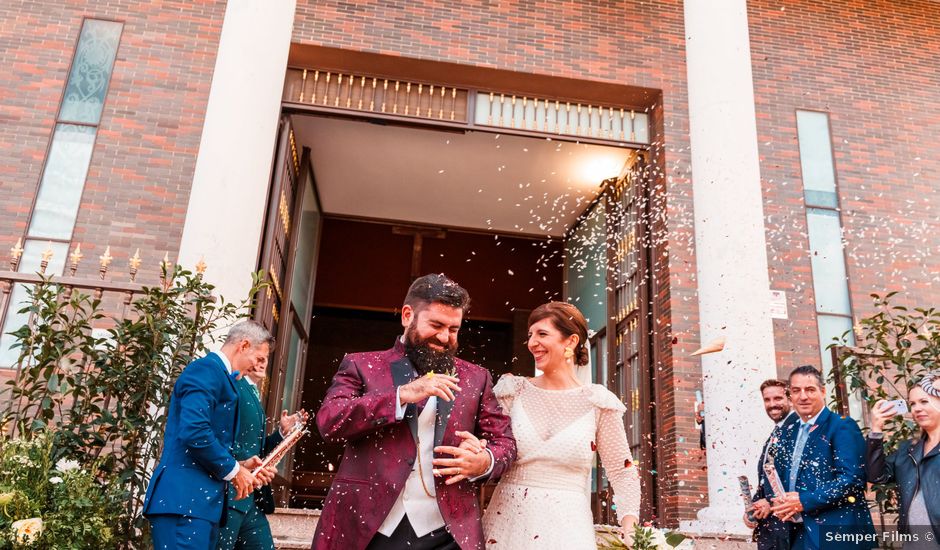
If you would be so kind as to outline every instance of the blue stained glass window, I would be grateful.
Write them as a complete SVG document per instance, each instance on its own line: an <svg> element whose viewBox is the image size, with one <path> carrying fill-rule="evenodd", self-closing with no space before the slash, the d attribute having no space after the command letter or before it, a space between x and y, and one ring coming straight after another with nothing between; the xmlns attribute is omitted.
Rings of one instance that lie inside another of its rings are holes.
<svg viewBox="0 0 940 550"><path fill-rule="evenodd" d="M83 25L60 111L59 120L95 124L99 123L110 80L123 25L117 22L88 19Z"/></svg>

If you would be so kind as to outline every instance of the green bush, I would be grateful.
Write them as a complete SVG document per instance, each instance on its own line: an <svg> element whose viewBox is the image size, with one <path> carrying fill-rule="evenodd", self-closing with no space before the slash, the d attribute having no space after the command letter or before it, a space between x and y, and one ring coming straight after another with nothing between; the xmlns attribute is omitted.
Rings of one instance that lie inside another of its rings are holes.
<svg viewBox="0 0 940 550"><path fill-rule="evenodd" d="M855 329L858 346L841 349L839 363L849 391L860 396L869 410L878 400L907 399L909 390L928 372L940 368L940 312L933 308L909 307L891 304L897 293L893 292L885 295L871 294L876 312L861 320ZM892 452L904 441L913 438L919 431L912 419L899 415L886 422L884 443L886 452ZM897 513L898 501L897 489L894 484L874 485L877 506L882 513Z"/></svg>
<svg viewBox="0 0 940 550"><path fill-rule="evenodd" d="M38 435L30 439L15 439L3 441L0 451L0 502L2 506L0 517L0 548L84 549L89 548L111 548L115 546L114 520L122 513L121 495L103 481L95 477L96 467L84 468L76 461L60 460L56 463L52 462L53 446L50 436ZM31 536L17 531L16 524L26 521L40 528Z"/></svg>
<svg viewBox="0 0 940 550"><path fill-rule="evenodd" d="M30 315L30 323L12 332L20 349L16 378L8 382L2 421L7 440L1 444L17 457L21 446L43 443L49 451L30 460L44 460L47 466L63 460L74 460L85 474L70 475L68 482L83 490L83 500L69 504L73 520L59 524L47 498L25 499L18 493L9 506L30 506L17 511L17 519L28 512L44 518L45 532L69 534L73 542L40 547L59 548L103 548L89 533L110 532L109 548L142 548L148 546L147 523L139 514L152 467L159 457L166 419L164 414L176 377L189 362L206 353L206 347L219 336L218 329L250 314L253 304L249 300L236 305L212 297L213 286L199 276L177 266L172 273L164 272L159 286L145 287L132 303L125 318L107 317L101 300L47 280L30 288L28 304L22 311ZM50 469L37 466L31 481L47 488ZM263 285L261 272L253 275L252 297ZM0 480L16 491L18 477ZM103 326L109 327L104 334L92 330ZM98 495L96 482L107 490ZM87 520L74 519L87 512Z"/></svg>

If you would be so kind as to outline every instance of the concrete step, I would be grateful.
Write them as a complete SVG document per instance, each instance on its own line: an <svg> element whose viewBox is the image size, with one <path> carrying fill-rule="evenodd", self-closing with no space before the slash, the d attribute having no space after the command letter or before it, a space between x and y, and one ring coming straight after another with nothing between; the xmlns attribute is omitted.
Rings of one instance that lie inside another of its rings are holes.
<svg viewBox="0 0 940 550"><path fill-rule="evenodd" d="M311 546L316 526L320 516L320 509L276 508L274 514L267 515L271 527L276 549L281 550L308 550Z"/></svg>
<svg viewBox="0 0 940 550"><path fill-rule="evenodd" d="M280 550L306 550L310 548L317 523L320 517L320 510L315 509L276 508L275 513L268 516L276 548ZM751 550L756 549L756 545L740 538L718 535L700 536L690 543L686 543L683 548L693 548L697 550Z"/></svg>

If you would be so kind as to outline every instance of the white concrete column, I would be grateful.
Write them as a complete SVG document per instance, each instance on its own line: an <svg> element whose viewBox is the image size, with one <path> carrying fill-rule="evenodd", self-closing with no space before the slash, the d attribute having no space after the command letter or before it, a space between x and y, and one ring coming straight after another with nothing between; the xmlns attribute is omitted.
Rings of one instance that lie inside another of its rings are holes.
<svg viewBox="0 0 940 550"><path fill-rule="evenodd" d="M296 0L229 0L225 13L204 123L178 261L191 270L202 257L208 266L205 276L228 301L239 301L246 298L251 285L251 273L256 269L280 110L296 4Z"/></svg>
<svg viewBox="0 0 940 550"><path fill-rule="evenodd" d="M769 310L769 284L746 0L684 0L692 175L701 343L707 343L720 336L727 338L723 352L702 356L706 428L709 506L699 512L697 521L683 523L684 530L701 533L749 533L741 520L744 511L737 480L738 475L748 475L756 488L756 466L762 445L773 428L763 409L758 389L762 380L776 376L773 328Z"/></svg>

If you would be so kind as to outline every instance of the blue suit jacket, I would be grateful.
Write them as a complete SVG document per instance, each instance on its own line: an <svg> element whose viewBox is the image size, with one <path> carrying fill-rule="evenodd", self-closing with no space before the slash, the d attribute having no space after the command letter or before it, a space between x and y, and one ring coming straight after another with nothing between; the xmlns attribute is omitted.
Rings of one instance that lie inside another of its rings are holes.
<svg viewBox="0 0 940 550"><path fill-rule="evenodd" d="M214 523L220 523L225 510L227 482L222 479L234 469L236 462L231 450L238 427L238 394L233 377L229 375L221 359L214 353L193 362L186 367L176 382L170 400L162 455L150 481L143 509L144 515L171 514L199 518Z"/></svg>
<svg viewBox="0 0 940 550"><path fill-rule="evenodd" d="M865 496L865 477L864 464L865 442L855 421L850 418L842 418L827 409L823 409L808 436L798 467L795 489L799 494L803 509L803 524L793 524L793 549L875 548L875 543L847 539L845 535L874 538L874 530ZM789 483L792 455L801 423L797 421L785 426L781 437L781 444L775 458L775 465L785 486Z"/></svg>

